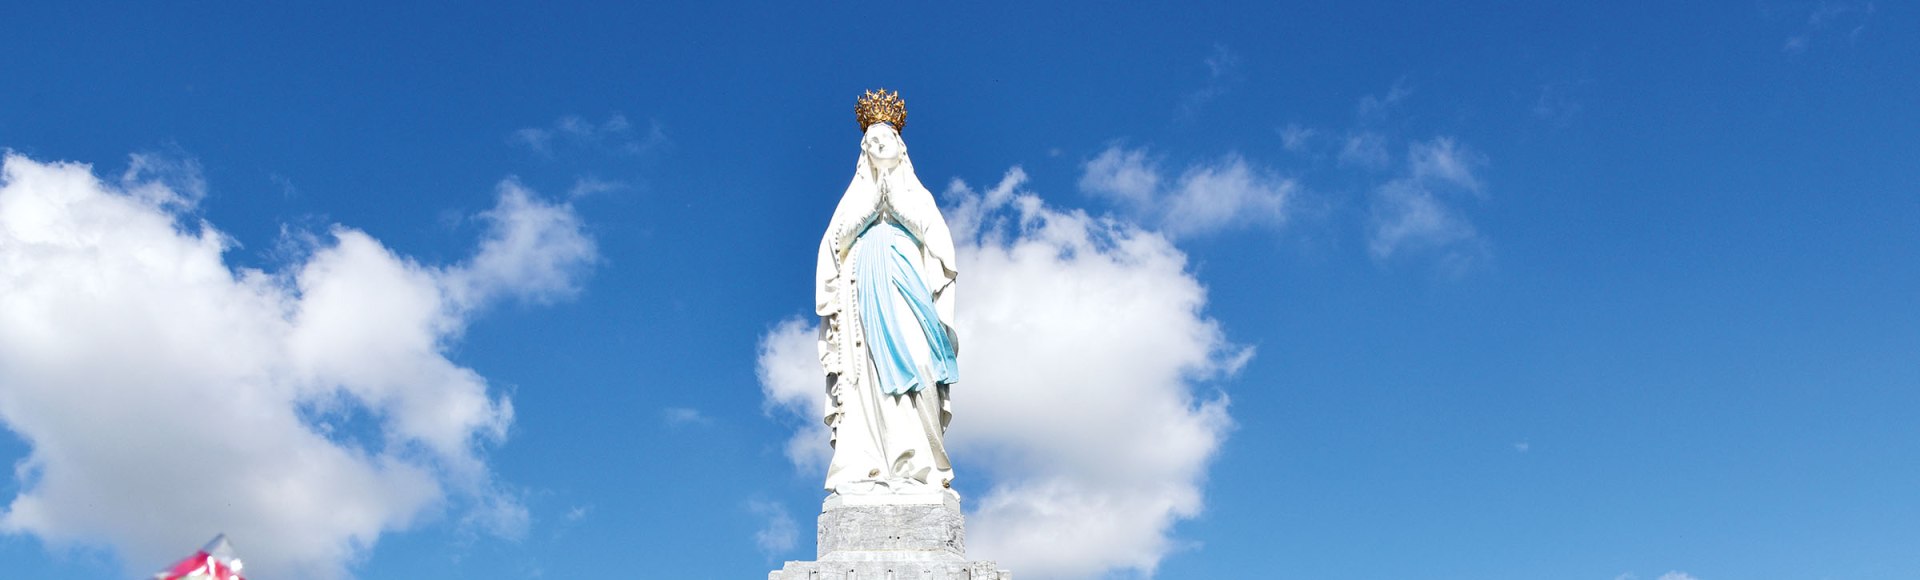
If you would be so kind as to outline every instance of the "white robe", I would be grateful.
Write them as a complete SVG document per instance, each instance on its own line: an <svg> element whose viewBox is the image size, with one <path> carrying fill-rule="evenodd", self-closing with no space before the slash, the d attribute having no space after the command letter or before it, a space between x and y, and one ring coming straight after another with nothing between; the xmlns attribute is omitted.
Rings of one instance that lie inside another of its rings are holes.
<svg viewBox="0 0 1920 580"><path fill-rule="evenodd" d="M951 341L957 273L951 236L932 196L914 176L909 159L876 181L863 155L855 179L841 199L821 244L817 267L816 311L822 318L819 350L827 378L828 404L824 420L832 429L834 452L825 482L826 489L842 493L890 493L924 485L947 487L954 476L944 448L944 430L951 418L947 384L900 395L883 393L874 379L877 371L860 327L860 299L853 282L857 245L871 239L859 236L877 219L897 223L920 242L916 248L902 248L920 274ZM909 341L911 358L926 377L931 356L924 341ZM903 300L895 300L896 313L911 319Z"/></svg>

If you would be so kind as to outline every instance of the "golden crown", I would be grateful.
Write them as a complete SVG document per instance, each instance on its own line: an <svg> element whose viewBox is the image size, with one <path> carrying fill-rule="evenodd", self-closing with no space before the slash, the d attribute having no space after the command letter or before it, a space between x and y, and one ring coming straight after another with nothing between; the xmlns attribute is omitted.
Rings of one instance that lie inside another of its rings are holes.
<svg viewBox="0 0 1920 580"><path fill-rule="evenodd" d="M868 90L857 100L856 117L863 132L874 123L883 122L893 126L896 131L903 131L906 120L906 108L897 91L891 93L882 88L877 91Z"/></svg>

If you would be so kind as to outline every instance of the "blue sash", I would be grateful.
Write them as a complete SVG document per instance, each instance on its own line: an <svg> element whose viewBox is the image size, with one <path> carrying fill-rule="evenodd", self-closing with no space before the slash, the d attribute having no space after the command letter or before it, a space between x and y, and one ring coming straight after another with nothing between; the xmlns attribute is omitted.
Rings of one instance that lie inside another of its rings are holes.
<svg viewBox="0 0 1920 580"><path fill-rule="evenodd" d="M882 219L860 235L855 277L865 345L878 372L877 381L882 392L899 395L918 391L935 383L956 383L958 376L956 352L932 302L932 296L916 266L917 260L909 258L906 250L918 254L917 244L910 234L896 224ZM924 340L934 360L929 362L934 377L923 377L908 345L910 340ZM917 332L898 317L892 305L895 296L903 297L917 322Z"/></svg>

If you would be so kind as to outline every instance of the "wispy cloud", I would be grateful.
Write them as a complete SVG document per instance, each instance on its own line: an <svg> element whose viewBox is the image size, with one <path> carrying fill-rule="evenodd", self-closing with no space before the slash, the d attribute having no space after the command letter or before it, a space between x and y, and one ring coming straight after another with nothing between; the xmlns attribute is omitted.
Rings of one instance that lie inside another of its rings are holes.
<svg viewBox="0 0 1920 580"><path fill-rule="evenodd" d="M1356 105L1355 109L1357 121L1362 124L1378 123L1386 119L1390 113L1412 94L1412 90L1408 85L1406 77L1402 77L1396 80L1384 94L1371 94L1363 96Z"/></svg>
<svg viewBox="0 0 1920 580"><path fill-rule="evenodd" d="M1303 127L1296 123L1290 123L1284 127L1276 129L1282 140L1283 147L1288 151L1294 153L1307 153L1310 149L1312 142L1318 135L1318 131Z"/></svg>
<svg viewBox="0 0 1920 580"><path fill-rule="evenodd" d="M568 190L568 199L578 199L601 193L619 190L629 186L625 182L606 180L591 176L583 176L575 179L574 183Z"/></svg>
<svg viewBox="0 0 1920 580"><path fill-rule="evenodd" d="M1481 182L1474 172L1485 158L1448 137L1438 137L1428 141L1410 143L1406 173L1375 188L1370 196L1369 250L1375 259L1386 260L1413 250L1427 251L1439 257L1443 269L1457 275L1485 255L1487 247L1471 223L1447 199L1457 193L1481 195Z"/></svg>
<svg viewBox="0 0 1920 580"><path fill-rule="evenodd" d="M798 543L798 528L795 521L785 506L774 502L762 500L750 500L747 507L749 511L762 519L762 526L755 531L753 536L756 546L769 557L777 557L793 550Z"/></svg>
<svg viewBox="0 0 1920 580"><path fill-rule="evenodd" d="M1176 112L1176 119L1183 122L1192 120L1212 102L1227 93L1244 79L1240 71L1242 57L1225 46L1216 44L1210 54L1202 61L1208 72L1207 82L1201 88L1189 93L1182 98Z"/></svg>
<svg viewBox="0 0 1920 580"><path fill-rule="evenodd" d="M1425 142L1415 142L1409 145L1409 175L1414 179L1427 182L1454 186L1477 194L1481 189L1480 179L1474 175L1475 169L1487 163L1484 156L1461 145L1452 137L1442 136Z"/></svg>
<svg viewBox="0 0 1920 580"><path fill-rule="evenodd" d="M1416 180L1404 178L1387 182L1373 190L1371 202L1369 250L1375 259L1385 260L1412 248L1444 250L1457 245L1467 245L1478 237L1475 229L1446 204L1442 202L1428 186ZM1454 256L1456 261L1470 258L1470 256Z"/></svg>
<svg viewBox="0 0 1920 580"><path fill-rule="evenodd" d="M1130 149L1115 144L1083 164L1081 176L1078 183L1081 191L1110 197L1132 205L1142 206L1152 203L1160 193L1161 171L1156 167L1158 160L1148 158L1148 152L1143 148Z"/></svg>
<svg viewBox="0 0 1920 580"><path fill-rule="evenodd" d="M1172 179L1163 177L1160 161L1143 148L1129 148L1116 143L1084 164L1078 184L1083 193L1117 200L1140 219L1175 237L1189 237L1241 226L1277 226L1286 222L1288 201L1299 187L1294 180L1279 176L1274 170L1254 165L1238 154L1228 154L1212 161L1191 164Z"/></svg>
<svg viewBox="0 0 1920 580"><path fill-rule="evenodd" d="M1343 166L1375 170L1384 168L1391 163L1391 156L1388 151L1385 137L1376 132L1357 130L1348 135L1342 145L1336 160Z"/></svg>
<svg viewBox="0 0 1920 580"><path fill-rule="evenodd" d="M1791 55L1799 55L1808 52L1814 44L1828 39L1841 38L1851 44L1867 31L1877 9L1874 3L1869 1L1853 1L1845 2L1823 1L1803 10L1788 13L1800 22L1788 36L1782 46L1782 51Z"/></svg>
<svg viewBox="0 0 1920 580"><path fill-rule="evenodd" d="M1278 130L1285 148L1319 164L1329 155L1341 181L1371 183L1364 187L1366 212L1364 228L1368 253L1376 261L1386 261L1413 254L1431 255L1446 274L1462 274L1489 254L1490 246L1459 206L1462 202L1486 200L1488 191L1481 170L1489 163L1486 156L1453 136L1441 135L1422 140L1403 140L1390 129L1389 117L1412 93L1403 78L1382 94L1361 96L1356 105L1357 125L1345 129L1319 130L1292 123ZM1342 135L1332 139L1314 139L1317 135Z"/></svg>
<svg viewBox="0 0 1920 580"><path fill-rule="evenodd" d="M1700 580L1697 578L1684 572L1678 571L1670 571L1656 578L1659 580ZM1637 580L1641 577L1631 572L1617 575L1613 580Z"/></svg>
<svg viewBox="0 0 1920 580"><path fill-rule="evenodd" d="M679 407L669 407L662 411L663 421L670 426L705 425L711 423L711 419L698 409Z"/></svg>
<svg viewBox="0 0 1920 580"><path fill-rule="evenodd" d="M1535 119L1556 127L1567 127L1584 111L1583 98L1593 83L1589 80L1575 80L1560 82L1551 82L1540 85L1534 98L1527 112Z"/></svg>
<svg viewBox="0 0 1920 580"><path fill-rule="evenodd" d="M643 129L636 129L624 115L614 114L598 124L573 115L562 117L549 126L524 128L514 132L509 141L526 147L537 155L550 159L569 149L623 155L640 155L667 145L669 141L659 122L651 122Z"/></svg>
<svg viewBox="0 0 1920 580"><path fill-rule="evenodd" d="M195 208L207 195L208 187L200 163L177 146L170 146L164 149L132 154L129 158L129 164L120 177L118 185L125 193L150 204L176 210Z"/></svg>

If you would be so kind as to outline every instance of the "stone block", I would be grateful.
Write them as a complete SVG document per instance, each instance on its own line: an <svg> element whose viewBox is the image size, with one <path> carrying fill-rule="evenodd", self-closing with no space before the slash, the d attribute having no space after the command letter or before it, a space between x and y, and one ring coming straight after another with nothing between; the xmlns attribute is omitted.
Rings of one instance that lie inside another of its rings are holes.
<svg viewBox="0 0 1920 580"><path fill-rule="evenodd" d="M857 552L926 552L928 557L948 556L957 559L964 555L964 518L957 502L948 494L928 494L932 497L881 496L877 498L857 496L846 498L836 495L828 499L818 520L817 557L823 560L868 558Z"/></svg>
<svg viewBox="0 0 1920 580"><path fill-rule="evenodd" d="M908 562L809 562L791 561L783 569L769 573L768 580L1013 580L1010 572L997 569L995 563L989 561L912 563Z"/></svg>
<svg viewBox="0 0 1920 580"><path fill-rule="evenodd" d="M950 493L831 496L823 504L818 526L817 561L788 561L782 569L768 573L768 580L1011 580L1012 575L989 561L970 561L965 558L964 519L957 499Z"/></svg>

